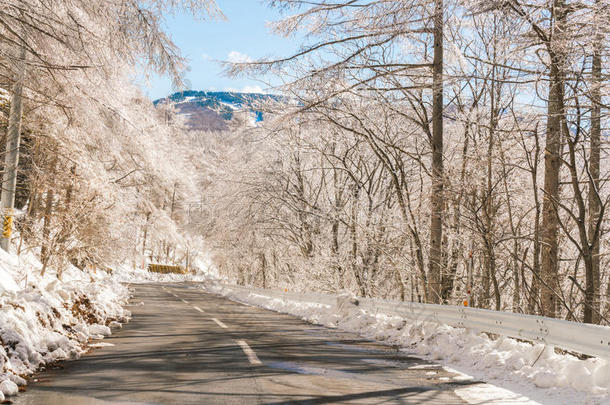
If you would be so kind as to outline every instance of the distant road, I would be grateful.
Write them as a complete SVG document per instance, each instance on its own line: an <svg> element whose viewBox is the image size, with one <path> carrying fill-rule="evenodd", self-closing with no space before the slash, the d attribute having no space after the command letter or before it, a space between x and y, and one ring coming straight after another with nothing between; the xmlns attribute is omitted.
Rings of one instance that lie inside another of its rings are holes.
<svg viewBox="0 0 610 405"><path fill-rule="evenodd" d="M294 317L236 303L214 295L205 293L194 284L143 284L134 286L136 291L130 309L133 313L132 321L101 342L114 345L98 349L78 360L64 363L62 368L45 371L29 384L27 391L14 399L15 404L77 405L120 404L365 404L464 404L453 391L466 383L453 382L454 375L429 362L400 353L394 348L365 340L353 334L309 324Z"/></svg>

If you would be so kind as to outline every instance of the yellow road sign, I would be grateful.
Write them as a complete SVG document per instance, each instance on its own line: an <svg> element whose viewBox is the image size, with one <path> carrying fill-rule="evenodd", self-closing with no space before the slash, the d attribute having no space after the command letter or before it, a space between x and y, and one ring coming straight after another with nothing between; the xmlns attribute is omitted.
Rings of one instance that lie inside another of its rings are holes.
<svg viewBox="0 0 610 405"><path fill-rule="evenodd" d="M5 238L10 238L12 233L13 217L11 214L7 214L9 215L5 215L3 223L3 229L2 236Z"/></svg>

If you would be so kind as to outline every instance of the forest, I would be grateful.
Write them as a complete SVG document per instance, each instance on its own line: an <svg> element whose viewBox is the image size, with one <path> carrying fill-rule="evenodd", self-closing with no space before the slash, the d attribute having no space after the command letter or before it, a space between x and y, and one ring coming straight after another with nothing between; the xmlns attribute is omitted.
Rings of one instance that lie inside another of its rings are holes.
<svg viewBox="0 0 610 405"><path fill-rule="evenodd" d="M241 284L298 291L349 292L361 296L502 310L610 325L609 154L608 118L610 5L605 0L269 0L267 5L279 8L285 17L270 24L276 35L303 39L296 53L224 64L230 77L253 77L267 83L272 97L254 97L262 122L246 111L234 114L227 131L188 131L170 104L154 106L134 80L150 74L168 74L182 90L187 62L164 29L164 17L185 10L201 21L224 18L214 1L182 0L0 0L0 142L2 146L4 239L12 239L14 250L36 252L43 264L60 270L71 264L87 272L125 262L137 269L149 261L180 264L198 254L209 254L221 277ZM4 194L15 185L14 205Z"/></svg>
<svg viewBox="0 0 610 405"><path fill-rule="evenodd" d="M42 276L48 268L56 269L58 278L69 265L87 271L111 268L120 263L139 268L147 261L180 261L192 247L201 243L200 237L185 230L185 199L196 191L194 153L188 146L188 139L179 122L169 123L136 83L154 73L167 75L182 87L186 61L163 27L164 15L185 10L201 20L220 17L220 12L212 1L130 1L116 0L97 2L86 0L1 0L0 7L0 140L2 144L4 241L12 239L12 250L18 254L32 252L40 258ZM14 207L5 195L12 181L14 189ZM14 223L13 229L7 225L7 218Z"/></svg>
<svg viewBox="0 0 610 405"><path fill-rule="evenodd" d="M277 0L270 3L288 14L271 26L278 35L305 37L297 53L226 65L227 75L282 79L282 84L275 87L285 98L259 104L266 119L255 126L246 116L235 120L230 132L203 135L208 177L202 188L205 198L202 232L221 275L241 284L329 292L349 291L359 296L466 306L548 316L590 323L610 324L609 220L608 91L608 44L610 5L604 1L537 0L409 1L388 0L324 1Z"/></svg>

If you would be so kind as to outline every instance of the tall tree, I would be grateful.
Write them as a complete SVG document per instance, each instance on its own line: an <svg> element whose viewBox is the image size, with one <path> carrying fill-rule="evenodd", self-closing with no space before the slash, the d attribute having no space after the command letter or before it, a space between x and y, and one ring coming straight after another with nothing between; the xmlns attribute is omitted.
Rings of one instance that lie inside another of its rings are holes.
<svg viewBox="0 0 610 405"><path fill-rule="evenodd" d="M444 13L443 0L435 0L435 5L433 35L433 98L432 117L433 129L431 142L432 156L431 172L432 178L431 201L430 246L428 275L430 287L429 297L433 303L440 303L443 267L443 251L442 247L443 239L443 214L445 203L443 191L444 178L443 161L443 72Z"/></svg>
<svg viewBox="0 0 610 405"><path fill-rule="evenodd" d="M590 86L591 90L590 98L591 106L591 123L589 169L589 192L588 197L589 213L588 230L591 246L591 269L587 276L587 296L591 300L585 308L585 322L600 323L601 305L600 306L601 291L600 256L600 240L599 233L601 200L600 195L601 126L601 112L602 100L601 96L602 78L602 52L604 41L602 33L601 11L602 0L596 0L595 22L593 25L596 31L594 38Z"/></svg>
<svg viewBox="0 0 610 405"><path fill-rule="evenodd" d="M559 288L559 273L558 252L559 248L558 235L559 231L558 204L560 198L559 189L559 181L561 162L561 153L562 133L565 116L564 102L565 56L563 40L568 10L563 0L553 0L550 11L551 28L545 37L549 58L549 94L547 104L547 124L545 153L544 186L542 225L541 277L543 283L541 290L541 298L543 314L550 317L555 317L557 310L557 295Z"/></svg>
<svg viewBox="0 0 610 405"><path fill-rule="evenodd" d="M7 137L1 196L2 214L4 220L2 236L0 240L0 247L8 253L10 246L12 229L13 225L13 214L15 200L17 179L17 172L19 161L19 150L21 138L21 127L23 104L23 88L26 68L25 61L26 55L25 46L23 43L20 52L19 63L21 68L16 78L10 94L11 98L11 102L7 132Z"/></svg>

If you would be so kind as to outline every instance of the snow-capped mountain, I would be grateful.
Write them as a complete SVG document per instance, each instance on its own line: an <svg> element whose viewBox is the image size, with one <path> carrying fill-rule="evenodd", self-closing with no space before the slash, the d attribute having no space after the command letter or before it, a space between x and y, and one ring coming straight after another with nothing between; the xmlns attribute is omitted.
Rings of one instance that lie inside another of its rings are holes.
<svg viewBox="0 0 610 405"><path fill-rule="evenodd" d="M199 91L194 91L190 90L175 93L167 97L154 101L155 106L171 103L178 113L187 117L187 124L191 130L207 130L218 131L227 129L227 123L237 111L247 111L251 113L256 121L260 121L264 118L262 112L256 110L255 105L258 101L278 97L273 95L253 93L223 92Z"/></svg>

